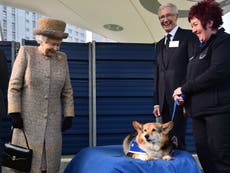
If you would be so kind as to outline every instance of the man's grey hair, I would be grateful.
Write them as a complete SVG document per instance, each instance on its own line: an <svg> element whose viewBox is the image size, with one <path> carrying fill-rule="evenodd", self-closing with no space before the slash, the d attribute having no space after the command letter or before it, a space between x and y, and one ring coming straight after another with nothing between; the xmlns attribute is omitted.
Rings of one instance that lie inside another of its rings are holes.
<svg viewBox="0 0 230 173"><path fill-rule="evenodd" d="M159 15L161 10L167 7L173 8L176 14L178 14L178 10L177 6L171 3L165 3L167 4L163 4L159 7L158 11L158 15Z"/></svg>
<svg viewBox="0 0 230 173"><path fill-rule="evenodd" d="M48 38L49 37L47 37L43 35L36 35L36 40L38 44L41 44L42 42L46 42Z"/></svg>

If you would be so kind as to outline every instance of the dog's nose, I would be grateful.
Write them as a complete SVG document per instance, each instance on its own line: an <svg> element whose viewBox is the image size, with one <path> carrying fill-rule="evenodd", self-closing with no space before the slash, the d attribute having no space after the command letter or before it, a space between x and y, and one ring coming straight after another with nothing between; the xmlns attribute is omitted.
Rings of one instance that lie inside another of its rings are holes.
<svg viewBox="0 0 230 173"><path fill-rule="evenodd" d="M146 134L145 137L147 141L149 138L149 134Z"/></svg>

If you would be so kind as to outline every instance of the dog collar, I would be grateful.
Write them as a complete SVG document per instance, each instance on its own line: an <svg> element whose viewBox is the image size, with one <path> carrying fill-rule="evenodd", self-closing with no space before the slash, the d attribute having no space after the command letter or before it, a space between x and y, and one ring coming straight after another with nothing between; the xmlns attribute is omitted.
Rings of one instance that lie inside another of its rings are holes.
<svg viewBox="0 0 230 173"><path fill-rule="evenodd" d="M131 153L137 153L142 154L147 153L141 149L138 145L135 139L134 139L130 142L129 151Z"/></svg>

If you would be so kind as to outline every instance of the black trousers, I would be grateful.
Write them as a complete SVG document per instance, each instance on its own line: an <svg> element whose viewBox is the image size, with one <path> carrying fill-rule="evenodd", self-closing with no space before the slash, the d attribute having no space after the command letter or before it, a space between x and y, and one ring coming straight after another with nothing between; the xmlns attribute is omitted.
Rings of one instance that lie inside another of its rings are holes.
<svg viewBox="0 0 230 173"><path fill-rule="evenodd" d="M205 173L230 173L230 112L226 112L228 113L224 113L216 115L205 115L201 117L193 118L192 117L193 130L195 141L198 157Z"/></svg>
<svg viewBox="0 0 230 173"><path fill-rule="evenodd" d="M175 146L176 149L179 149L184 150L186 147L185 143L186 125L186 118L184 114L183 113L183 109L181 106L177 106L176 109L175 115L173 119L174 125L173 130L169 133L170 137L176 136L178 141L178 146ZM163 123L164 123L168 122L172 120L173 106L173 104L168 104L166 101L163 106L162 113L161 113L163 121Z"/></svg>

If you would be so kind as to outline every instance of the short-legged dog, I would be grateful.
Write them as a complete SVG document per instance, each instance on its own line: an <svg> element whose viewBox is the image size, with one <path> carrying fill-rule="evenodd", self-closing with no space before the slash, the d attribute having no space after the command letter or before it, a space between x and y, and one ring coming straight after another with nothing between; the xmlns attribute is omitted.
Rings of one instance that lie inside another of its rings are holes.
<svg viewBox="0 0 230 173"><path fill-rule="evenodd" d="M170 154L173 148L173 147L170 140L169 139L168 134L173 127L173 122L171 121L167 123L162 124L160 123L148 123L142 124L136 121L133 121L133 126L136 131L134 133L130 134L124 139L123 143L123 147L124 153L128 156L133 158L137 158L143 160L150 160L157 159L170 160L171 158Z"/></svg>

